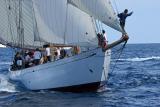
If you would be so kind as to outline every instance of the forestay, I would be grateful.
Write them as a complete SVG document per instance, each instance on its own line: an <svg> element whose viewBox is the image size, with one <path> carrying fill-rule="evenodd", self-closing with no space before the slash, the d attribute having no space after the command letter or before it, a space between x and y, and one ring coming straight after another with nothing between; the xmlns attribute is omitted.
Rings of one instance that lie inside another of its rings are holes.
<svg viewBox="0 0 160 107"><path fill-rule="evenodd" d="M122 32L122 30L119 24L119 22L117 18L116 14L113 9L111 4L110 0L68 0L68 2L78 8L92 16L97 19L101 21L105 24L121 32Z"/></svg>

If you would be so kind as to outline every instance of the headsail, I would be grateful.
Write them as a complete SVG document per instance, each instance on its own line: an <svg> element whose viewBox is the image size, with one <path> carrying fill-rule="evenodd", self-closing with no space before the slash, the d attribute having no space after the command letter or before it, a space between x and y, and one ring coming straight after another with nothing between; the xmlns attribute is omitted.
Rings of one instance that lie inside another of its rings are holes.
<svg viewBox="0 0 160 107"><path fill-rule="evenodd" d="M119 22L117 18L116 14L113 9L111 4L110 0L68 0L68 2L78 8L92 16L97 19L101 21L105 24L121 32L123 32L119 24Z"/></svg>
<svg viewBox="0 0 160 107"><path fill-rule="evenodd" d="M36 17L39 34L39 38L43 41L56 44L74 45L87 46L93 46L97 45L97 40L95 31L95 27L94 27L92 18L87 14L75 7L67 3L67 0L33 0L34 6L35 15Z"/></svg>
<svg viewBox="0 0 160 107"><path fill-rule="evenodd" d="M68 5L68 9L67 22L66 27L67 25L66 34L65 32L66 38L66 42L69 44L76 44L76 43L81 46L97 46L97 37L95 29L95 26L93 22L94 22L94 19L93 19L87 14L83 12L75 7L71 5Z"/></svg>

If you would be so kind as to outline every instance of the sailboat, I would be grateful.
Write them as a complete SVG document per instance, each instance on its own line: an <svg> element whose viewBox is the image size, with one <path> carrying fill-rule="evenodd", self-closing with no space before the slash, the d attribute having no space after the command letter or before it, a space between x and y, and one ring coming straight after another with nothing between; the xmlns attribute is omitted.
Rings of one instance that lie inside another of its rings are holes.
<svg viewBox="0 0 160 107"><path fill-rule="evenodd" d="M14 48L27 49L33 49L43 47L44 44L49 43L55 46L63 46L67 47L74 46L78 46L84 49L80 54L68 57L60 60L54 61L23 69L18 70L14 70L10 69L9 74L11 80L21 82L27 89L32 90L49 90L62 91L77 92L92 91L96 91L106 83L108 75L110 63L111 55L111 51L110 49L128 40L128 36L126 34L121 38L102 49L98 44L97 34L100 29L97 24L97 21L109 26L114 29L125 34L121 28L115 12L110 1L111 0L1 0L0 7L0 42L4 45L9 46Z"/></svg>

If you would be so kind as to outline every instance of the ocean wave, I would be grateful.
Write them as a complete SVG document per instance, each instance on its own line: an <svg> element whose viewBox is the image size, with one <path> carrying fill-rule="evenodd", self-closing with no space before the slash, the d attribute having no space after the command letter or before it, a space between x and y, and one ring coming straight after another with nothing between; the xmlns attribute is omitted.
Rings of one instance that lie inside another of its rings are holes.
<svg viewBox="0 0 160 107"><path fill-rule="evenodd" d="M0 92L17 92L14 85L8 82L8 80L7 76L4 75L0 75Z"/></svg>
<svg viewBox="0 0 160 107"><path fill-rule="evenodd" d="M155 67L159 67L160 66L160 62L153 64L150 66Z"/></svg>
<svg viewBox="0 0 160 107"><path fill-rule="evenodd" d="M11 62L0 62L0 65L11 65L13 63Z"/></svg>
<svg viewBox="0 0 160 107"><path fill-rule="evenodd" d="M139 57L134 58L122 59L118 59L118 61L124 61L135 62L139 62L153 60L160 60L160 56L154 56L150 57L138 58Z"/></svg>

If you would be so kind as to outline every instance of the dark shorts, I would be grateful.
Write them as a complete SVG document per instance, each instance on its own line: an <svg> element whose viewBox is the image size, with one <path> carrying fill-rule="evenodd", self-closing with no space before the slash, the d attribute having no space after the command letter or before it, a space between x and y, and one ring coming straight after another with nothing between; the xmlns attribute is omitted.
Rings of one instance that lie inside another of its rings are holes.
<svg viewBox="0 0 160 107"><path fill-rule="evenodd" d="M123 29L125 26L125 22L120 21L120 24Z"/></svg>
<svg viewBox="0 0 160 107"><path fill-rule="evenodd" d="M40 61L40 59L35 59L34 62L35 65L39 65Z"/></svg>
<svg viewBox="0 0 160 107"><path fill-rule="evenodd" d="M51 56L47 56L48 61L51 61Z"/></svg>

